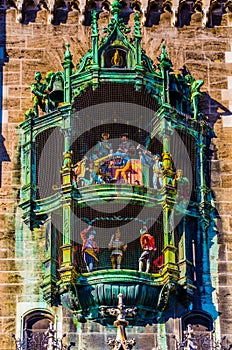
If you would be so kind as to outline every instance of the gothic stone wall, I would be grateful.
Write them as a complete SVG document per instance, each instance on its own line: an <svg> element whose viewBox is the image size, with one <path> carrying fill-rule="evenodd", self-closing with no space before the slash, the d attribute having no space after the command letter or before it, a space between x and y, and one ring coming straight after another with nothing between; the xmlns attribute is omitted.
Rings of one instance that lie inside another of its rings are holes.
<svg viewBox="0 0 232 350"><path fill-rule="evenodd" d="M17 23L15 9L6 11L6 17L0 25L6 32L5 41L1 45L5 46L8 57L3 68L3 114L2 133L5 139L5 146L11 161L2 163L2 184L0 190L0 335L2 350L12 350L14 346L10 333L16 331L16 311L18 303L27 301L40 302L41 298L38 285L41 277L40 267L43 256L43 232L37 231L32 233L23 225L18 232L14 230L20 213L16 209L19 197L20 182L19 173L20 156L17 147L19 136L16 128L19 122L23 121L25 111L32 106L30 84L34 79L34 72L41 71L43 78L48 70L60 70L66 41L70 43L74 65L90 47L90 32L88 28L78 24L78 12L72 13L65 24L55 26L46 23L43 11L37 14L36 22L25 25ZM198 19L193 17L190 26L178 29L170 26L170 16L164 13L159 26L143 29L143 46L154 61L160 53L161 44L164 40L175 70L185 65L196 79L204 79L203 96L201 106L210 117L216 135L211 146L213 152L211 181L218 213L217 225L219 232L217 237L219 246L219 284L216 290L216 300L219 307L221 332L231 337L232 329L231 289L232 281L232 216L232 124L230 112L232 104L232 28L229 15L225 15L221 26L213 28L202 28ZM103 349L106 335L99 326L84 326L85 337L76 336L74 327L71 322L66 322L63 331L71 331L73 340L80 344L78 349ZM154 329L151 327L138 337L138 349L151 350L155 345ZM99 27L103 28L107 21L107 17L100 19ZM212 278L217 277L217 268ZM65 312L63 317L70 317Z"/></svg>

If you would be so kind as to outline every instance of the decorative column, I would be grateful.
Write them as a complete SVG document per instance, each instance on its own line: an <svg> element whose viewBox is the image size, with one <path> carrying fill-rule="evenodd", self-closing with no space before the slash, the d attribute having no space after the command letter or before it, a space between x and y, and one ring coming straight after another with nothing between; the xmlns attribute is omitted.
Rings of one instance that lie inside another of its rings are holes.
<svg viewBox="0 0 232 350"><path fill-rule="evenodd" d="M57 235L56 228L52 226L51 214L50 213L47 222L45 226L46 228L45 234L46 238L45 253L45 259L43 262L43 281L41 286L43 290L43 295L45 300L51 305L57 306L59 303L59 297L57 293L57 280L58 282L57 275L58 262L57 251Z"/></svg>
<svg viewBox="0 0 232 350"><path fill-rule="evenodd" d="M92 29L91 33L92 45L92 63L91 67L92 75L92 85L94 91L98 86L99 80L99 68L98 49L98 43L99 37L97 17L97 13L96 11L92 11Z"/></svg>
<svg viewBox="0 0 232 350"><path fill-rule="evenodd" d="M64 135L64 146L63 159L63 163L61 171L62 182L62 186L63 194L65 190L65 192L69 192L71 190L72 184L72 157L71 144L72 132L71 134L72 126L72 106L71 104L67 104L60 107L60 110L62 114L62 131Z"/></svg>
<svg viewBox="0 0 232 350"><path fill-rule="evenodd" d="M72 71L73 66L74 68L72 61L72 56L70 50L69 51L70 44L67 43L66 46L66 50L64 54L64 61L62 64L62 65L64 69L64 103L71 103L71 84L70 79Z"/></svg>
<svg viewBox="0 0 232 350"><path fill-rule="evenodd" d="M169 273L172 276L178 278L178 268L176 262L176 253L177 249L175 246L174 236L173 219L174 213L173 209L175 204L175 189L173 188L172 181L174 174L172 167L172 160L170 154L170 137L173 131L169 121L167 121L167 117L169 112L165 105L162 109L160 116L160 131L159 136L162 141L163 147L162 160L163 176L163 186L161 192L163 195L163 219L164 241L164 247L163 251L164 255L164 271Z"/></svg>
<svg viewBox="0 0 232 350"><path fill-rule="evenodd" d="M164 269L165 273L167 271L170 275L174 277L178 277L178 268L176 262L176 253L177 249L174 244L174 232L175 231L170 228L170 222L172 219L173 212L173 208L171 208L167 200L163 203L163 219L164 241L164 247L163 251L164 255Z"/></svg>
<svg viewBox="0 0 232 350"><path fill-rule="evenodd" d="M136 68L142 68L142 58L141 60L142 54L141 42L142 36L141 31L140 20L140 16L139 12L136 12L134 18L135 25L134 28L135 46L136 52Z"/></svg>
<svg viewBox="0 0 232 350"><path fill-rule="evenodd" d="M62 252L62 262L60 270L61 281L65 284L72 283L75 278L77 274L73 265L73 248L71 244L74 224L74 218L72 194L73 187L72 184L72 157L71 142L72 132L71 134L72 126L72 104L66 104L61 107L60 110L62 114L62 129L64 136L64 148L63 163L61 171L62 183L61 187L62 195L62 211L63 223L62 236L63 238L62 245L60 248Z"/></svg>
<svg viewBox="0 0 232 350"><path fill-rule="evenodd" d="M134 27L134 36L135 40L134 44L135 50L135 66L136 70L135 87L136 91L141 91L143 84L144 75L143 74L144 68L142 64L142 53L141 42L142 36L141 32L140 19L140 15L137 11L134 17L135 26Z"/></svg>
<svg viewBox="0 0 232 350"><path fill-rule="evenodd" d="M165 322L161 314L159 318L159 321L157 325L157 343L158 347L157 350L168 350L167 343L167 335L166 331Z"/></svg>
<svg viewBox="0 0 232 350"><path fill-rule="evenodd" d="M99 63L98 62L98 41L99 37L98 28L97 13L96 11L92 11L92 29L91 33L92 45L92 52L93 56L92 57L92 65L98 67Z"/></svg>
<svg viewBox="0 0 232 350"><path fill-rule="evenodd" d="M169 104L170 100L169 97L169 72L172 65L172 64L167 53L165 49L165 45L163 43L161 50L162 50L159 59L160 62L159 67L163 80L162 102L164 104Z"/></svg>

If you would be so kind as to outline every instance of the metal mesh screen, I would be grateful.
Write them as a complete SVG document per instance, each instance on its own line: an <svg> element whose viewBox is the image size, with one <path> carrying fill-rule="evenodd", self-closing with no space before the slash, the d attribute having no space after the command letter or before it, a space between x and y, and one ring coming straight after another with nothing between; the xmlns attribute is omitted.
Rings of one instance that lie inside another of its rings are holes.
<svg viewBox="0 0 232 350"><path fill-rule="evenodd" d="M55 194L54 186L60 187L61 182L60 177L60 172L63 160L64 139L62 134L59 128L51 128L40 133L36 138L35 144L36 148L36 172L37 194L37 199L41 198L45 198Z"/></svg>
<svg viewBox="0 0 232 350"><path fill-rule="evenodd" d="M112 268L110 254L109 245L112 235L115 235L116 228L120 226L121 236L121 240L125 244L127 244L127 248L123 255L121 268L136 270L138 270L138 260L142 252L140 244L140 230L144 223L140 217L139 219L138 207L134 205L128 206L122 211L120 217L117 213L117 205L114 203L115 214L108 215L104 213L98 213L96 217L101 218L92 224L96 234L95 240L100 249L98 256L99 262L95 264L94 269L96 270ZM146 213L147 225L149 229L149 233L154 237L156 250L153 254L153 260L154 260L161 256L164 243L163 240L163 220L160 208L146 208ZM82 252L82 242L80 236L81 231L88 226L84 221L86 216L91 217L89 210L85 208L76 213L76 221L74 226L73 241L76 263L78 268L81 272L85 272L86 270ZM153 272L157 272L157 270L154 266ZM121 220L115 218L117 217Z"/></svg>

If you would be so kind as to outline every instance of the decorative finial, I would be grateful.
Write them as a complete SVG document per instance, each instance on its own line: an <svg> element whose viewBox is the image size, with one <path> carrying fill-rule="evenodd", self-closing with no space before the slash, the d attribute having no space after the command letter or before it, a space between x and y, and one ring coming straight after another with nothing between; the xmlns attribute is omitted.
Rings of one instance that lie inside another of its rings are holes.
<svg viewBox="0 0 232 350"><path fill-rule="evenodd" d="M140 20L141 16L140 18L140 14L138 11L135 13L134 20L135 24L134 29L134 35L137 37L141 37L141 31Z"/></svg>
<svg viewBox="0 0 232 350"><path fill-rule="evenodd" d="M169 59L168 55L166 51L166 47L164 43L163 43L161 48L161 52L160 59L161 61Z"/></svg>
<svg viewBox="0 0 232 350"><path fill-rule="evenodd" d="M109 314L115 317L117 317L116 322L115 320L114 325L117 329L117 334L115 339L113 338L108 338L107 342L111 349L113 350L117 350L126 349L131 350L134 346L136 344L135 339L127 339L126 331L125 329L129 324L129 323L125 318L126 316L133 317L135 316L136 312L136 308L126 308L123 303L123 295L121 292L118 296L118 306L115 308L110 308L106 310Z"/></svg>
<svg viewBox="0 0 232 350"><path fill-rule="evenodd" d="M97 34L98 36L98 20L97 11L92 11L91 16L92 14L92 35L96 36Z"/></svg>
<svg viewBox="0 0 232 350"><path fill-rule="evenodd" d="M119 14L121 10L121 8L122 6L118 0L114 0L112 4L112 8L111 12L113 15L115 20L117 21L119 16Z"/></svg>
<svg viewBox="0 0 232 350"><path fill-rule="evenodd" d="M64 54L64 60L71 60L72 58L72 57L71 53L69 49L70 45L71 44L67 43L64 45L66 46L66 50Z"/></svg>
<svg viewBox="0 0 232 350"><path fill-rule="evenodd" d="M169 69L172 65L172 63L166 51L166 47L164 43L163 43L161 47L161 54L159 58L160 63L160 67L162 66L166 68L167 69Z"/></svg>

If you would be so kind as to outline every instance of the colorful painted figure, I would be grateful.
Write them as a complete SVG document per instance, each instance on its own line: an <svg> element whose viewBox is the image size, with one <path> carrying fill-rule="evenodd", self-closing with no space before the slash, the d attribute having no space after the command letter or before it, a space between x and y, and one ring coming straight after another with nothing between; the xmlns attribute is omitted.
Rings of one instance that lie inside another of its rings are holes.
<svg viewBox="0 0 232 350"><path fill-rule="evenodd" d="M105 162L99 166L98 173L97 171L98 178L99 176L102 181L102 183L110 183L111 180L113 176L112 175L112 160Z"/></svg>
<svg viewBox="0 0 232 350"><path fill-rule="evenodd" d="M162 272L162 270L164 263L164 256L163 254L159 256L153 261L153 266L154 272L156 272L158 268L159 272Z"/></svg>
<svg viewBox="0 0 232 350"><path fill-rule="evenodd" d="M93 152L92 157L93 160L101 158L113 153L113 150L112 145L109 141L109 133L105 132L103 133L102 134L102 140L97 143L96 147L95 147Z"/></svg>
<svg viewBox="0 0 232 350"><path fill-rule="evenodd" d="M190 198L190 185L189 181L187 177L183 177L183 170L181 169L177 169L176 172L176 174L173 181L173 185L177 190L177 202L182 205L185 206L186 206Z"/></svg>
<svg viewBox="0 0 232 350"><path fill-rule="evenodd" d="M86 166L85 168L86 162L86 157L85 157L80 161L78 162L72 167L73 171L73 183L75 188L79 187L78 186L78 185L82 186L84 182L84 181L81 180L85 177Z"/></svg>
<svg viewBox="0 0 232 350"><path fill-rule="evenodd" d="M118 147L117 152L120 152L127 155L131 156L135 154L135 148L133 144L129 139L128 141L128 133L125 133L121 134L121 142Z"/></svg>
<svg viewBox="0 0 232 350"><path fill-rule="evenodd" d="M97 253L99 253L99 248L97 244L94 239L96 234L96 231L92 229L92 226L88 226L88 228L84 229L80 234L82 241L83 241L82 250L84 257L84 259L86 266L88 272L92 272L94 263L94 261L98 262Z"/></svg>
<svg viewBox="0 0 232 350"><path fill-rule="evenodd" d="M72 164L72 151L68 151L64 153L63 156L63 161L62 170L68 169L66 170L71 170Z"/></svg>
<svg viewBox="0 0 232 350"><path fill-rule="evenodd" d="M120 269L123 256L123 254L126 250L127 248L127 244L125 244L120 240L121 236L121 233L120 228L117 228L114 239L114 235L112 235L111 240L109 244L109 249L111 252L111 258L112 268L115 269Z"/></svg>
<svg viewBox="0 0 232 350"><path fill-rule="evenodd" d="M103 181L101 177L98 173L99 169L96 169L93 163L89 163L89 173L90 179L89 184L91 185L95 184L99 184L103 183Z"/></svg>
<svg viewBox="0 0 232 350"><path fill-rule="evenodd" d="M115 155L117 155L121 157L122 161L122 167L117 169L115 173L115 175L114 180L118 180L121 174L126 184L127 183L128 183L127 177L127 173L131 171L132 167L131 162L131 160L129 156L125 154L121 154L118 152L116 152Z"/></svg>
<svg viewBox="0 0 232 350"><path fill-rule="evenodd" d="M161 157L158 153L153 156L148 155L146 151L143 151L141 157L141 161L143 164L147 164L152 167L153 173L153 187L156 191L158 189L158 185L160 189L161 188L163 184L162 173L162 166Z"/></svg>
<svg viewBox="0 0 232 350"><path fill-rule="evenodd" d="M142 226L144 227L140 230L140 244L143 251L139 259L139 272L142 272L143 270L143 263L145 260L146 264L146 268L145 272L149 272L151 265L152 256L153 252L157 250L157 249L155 246L155 241L153 236L149 234L148 230L146 226Z"/></svg>

